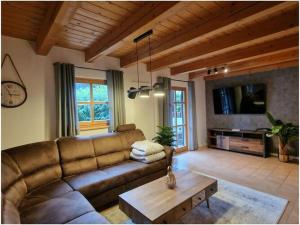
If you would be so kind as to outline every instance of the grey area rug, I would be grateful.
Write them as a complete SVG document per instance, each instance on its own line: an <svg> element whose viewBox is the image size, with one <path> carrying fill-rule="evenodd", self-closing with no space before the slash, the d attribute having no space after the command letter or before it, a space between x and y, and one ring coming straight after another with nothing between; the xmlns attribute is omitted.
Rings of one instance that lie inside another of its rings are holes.
<svg viewBox="0 0 300 225"><path fill-rule="evenodd" d="M250 188L229 182L224 180L218 179L218 192L210 198L210 208L208 209L205 202L202 203L193 209L179 220L178 223L191 224L213 224L217 223L228 224L273 224L278 223L287 205L288 201L285 199L261 192L255 190ZM130 224L133 222L118 208L118 204L112 207L100 212L108 221L114 224Z"/></svg>

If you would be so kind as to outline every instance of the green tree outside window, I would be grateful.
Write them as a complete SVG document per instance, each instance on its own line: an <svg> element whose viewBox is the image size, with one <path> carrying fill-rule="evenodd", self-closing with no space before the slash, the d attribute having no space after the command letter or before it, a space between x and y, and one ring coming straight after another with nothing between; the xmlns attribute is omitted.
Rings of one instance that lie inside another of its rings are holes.
<svg viewBox="0 0 300 225"><path fill-rule="evenodd" d="M80 125L84 125L85 128L96 126L97 127L102 126L104 121L108 125L110 114L110 103L108 97L108 89L106 84L104 81L90 80L81 79L76 81L75 90L76 88L77 111Z"/></svg>

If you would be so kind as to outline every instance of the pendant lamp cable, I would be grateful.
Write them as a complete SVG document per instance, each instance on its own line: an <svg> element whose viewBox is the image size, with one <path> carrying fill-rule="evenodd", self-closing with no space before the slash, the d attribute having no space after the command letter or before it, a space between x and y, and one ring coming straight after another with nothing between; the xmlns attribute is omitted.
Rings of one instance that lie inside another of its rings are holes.
<svg viewBox="0 0 300 225"><path fill-rule="evenodd" d="M153 88L152 75L152 68L151 61L152 63L151 54L151 38L149 35L148 40L149 56L149 64L150 78L151 86L150 84L151 89ZM152 98L153 110L153 132L155 135L156 131L156 117L155 108L156 110L155 105L155 98Z"/></svg>
<svg viewBox="0 0 300 225"><path fill-rule="evenodd" d="M150 77L150 81L151 85L150 86L152 90L152 75L151 60L151 43L150 36L148 36L148 42L149 56L149 65Z"/></svg>
<svg viewBox="0 0 300 225"><path fill-rule="evenodd" d="M138 85L138 90L140 88L139 83L139 73L138 60L139 60L138 53L138 42L136 42L136 56L137 64L136 62L137 67L137 71Z"/></svg>

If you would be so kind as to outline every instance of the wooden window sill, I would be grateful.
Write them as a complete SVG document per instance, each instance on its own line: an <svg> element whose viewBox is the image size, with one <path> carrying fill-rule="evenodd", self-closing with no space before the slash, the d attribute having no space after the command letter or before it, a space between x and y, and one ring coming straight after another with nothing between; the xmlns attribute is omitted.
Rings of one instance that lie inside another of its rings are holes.
<svg viewBox="0 0 300 225"><path fill-rule="evenodd" d="M80 128L80 131L84 131L93 130L106 129L110 127L108 126L102 126L100 127L88 127Z"/></svg>

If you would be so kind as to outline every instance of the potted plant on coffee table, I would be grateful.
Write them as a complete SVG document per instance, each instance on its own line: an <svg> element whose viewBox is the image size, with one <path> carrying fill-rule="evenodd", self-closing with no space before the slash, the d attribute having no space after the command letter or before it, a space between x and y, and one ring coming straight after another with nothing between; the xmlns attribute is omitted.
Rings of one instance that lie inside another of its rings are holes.
<svg viewBox="0 0 300 225"><path fill-rule="evenodd" d="M167 184L170 189L171 189L175 188L176 184L176 180L175 176L172 171L173 159L173 155L174 147L173 149L175 139L174 138L174 133L171 127L165 126L158 126L159 130L156 134L158 135L152 139L154 140L154 141L164 146L165 150L166 152L166 150L170 152L170 158L168 163L167 180Z"/></svg>
<svg viewBox="0 0 300 225"><path fill-rule="evenodd" d="M278 136L279 142L279 151L278 149L279 156L279 160L283 162L288 162L289 160L289 156L287 146L288 142L293 140L297 140L299 137L299 126L291 123L284 123L280 120L275 120L272 115L268 112L267 111L267 116L269 120L272 125L272 127L268 133L267 132L267 137Z"/></svg>

